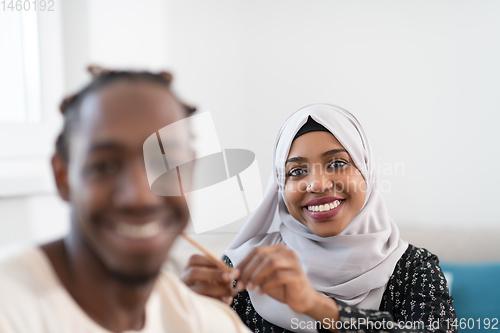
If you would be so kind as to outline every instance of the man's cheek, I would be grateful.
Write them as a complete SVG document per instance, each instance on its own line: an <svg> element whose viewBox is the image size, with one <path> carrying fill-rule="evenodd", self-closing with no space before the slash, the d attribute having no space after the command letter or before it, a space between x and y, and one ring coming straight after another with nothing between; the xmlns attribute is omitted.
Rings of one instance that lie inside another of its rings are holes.
<svg viewBox="0 0 500 333"><path fill-rule="evenodd" d="M79 191L75 191L72 199L73 205L78 211L79 219L83 222L92 220L102 212L109 208L109 199L103 191L98 191L92 188L83 187Z"/></svg>

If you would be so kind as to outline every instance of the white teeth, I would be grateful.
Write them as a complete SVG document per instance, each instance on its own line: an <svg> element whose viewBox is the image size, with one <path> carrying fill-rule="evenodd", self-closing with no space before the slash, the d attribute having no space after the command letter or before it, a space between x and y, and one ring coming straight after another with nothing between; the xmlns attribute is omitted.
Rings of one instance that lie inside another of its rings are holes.
<svg viewBox="0 0 500 333"><path fill-rule="evenodd" d="M159 221L154 221L146 224L140 225L136 225L122 222L117 224L116 230L118 234L130 238L134 238L139 239L148 238L157 235L161 230L161 225Z"/></svg>
<svg viewBox="0 0 500 333"><path fill-rule="evenodd" d="M318 211L322 212L324 211L328 211L337 207L340 205L342 200L337 200L328 204L312 206L308 206L307 209L310 211L316 212Z"/></svg>

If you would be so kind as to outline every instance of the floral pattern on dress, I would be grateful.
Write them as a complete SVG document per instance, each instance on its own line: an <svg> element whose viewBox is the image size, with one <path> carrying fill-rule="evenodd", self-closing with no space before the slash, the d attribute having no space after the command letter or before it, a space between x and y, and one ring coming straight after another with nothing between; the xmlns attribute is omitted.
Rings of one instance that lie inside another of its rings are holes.
<svg viewBox="0 0 500 333"><path fill-rule="evenodd" d="M440 332L453 333L457 332L457 328L451 325L456 318L456 314L453 307L453 299L449 292L448 284L440 267L438 257L425 249L410 245L398 262L389 280L378 310L368 310L348 305L343 302L336 300L339 308L340 316L339 321L347 323L355 323L355 325L345 325L337 332ZM254 332L286 333L291 331L270 323L259 315L254 308L250 299L248 292L244 290L236 295L231 306L238 314L244 323ZM222 260L229 266L233 267L231 260L225 255ZM372 322L371 326L361 326L362 322ZM418 327L412 326L408 323L423 323ZM330 332L321 327L317 332Z"/></svg>

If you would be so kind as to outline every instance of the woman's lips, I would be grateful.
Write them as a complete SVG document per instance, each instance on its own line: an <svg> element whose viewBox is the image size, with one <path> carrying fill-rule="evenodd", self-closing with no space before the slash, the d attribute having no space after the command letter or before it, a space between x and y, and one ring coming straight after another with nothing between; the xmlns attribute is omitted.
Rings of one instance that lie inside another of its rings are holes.
<svg viewBox="0 0 500 333"><path fill-rule="evenodd" d="M344 199L336 197L330 196L326 197L318 198L308 201L304 206L309 206L320 205L328 203L331 203L338 200L340 201Z"/></svg>
<svg viewBox="0 0 500 333"><path fill-rule="evenodd" d="M334 217L339 213L343 206L345 201L345 199L340 201L340 204L336 207L332 209L325 211L310 211L307 206L302 208L306 213L308 216L318 221L325 221L330 219Z"/></svg>

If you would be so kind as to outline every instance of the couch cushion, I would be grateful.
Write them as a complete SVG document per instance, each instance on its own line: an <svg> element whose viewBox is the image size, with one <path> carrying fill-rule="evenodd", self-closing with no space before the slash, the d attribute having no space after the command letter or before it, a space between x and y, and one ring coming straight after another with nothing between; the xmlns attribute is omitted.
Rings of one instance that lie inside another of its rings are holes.
<svg viewBox="0 0 500 333"><path fill-rule="evenodd" d="M487 318L491 321L496 318L497 328L500 329L500 262L496 263L491 263L457 264L442 262L440 266L444 272L452 274L452 287L451 294L454 299L454 306L457 314L458 320L466 321L470 318L474 319L474 331L478 331L478 324L477 319L481 320L481 329L483 329L485 319Z"/></svg>

